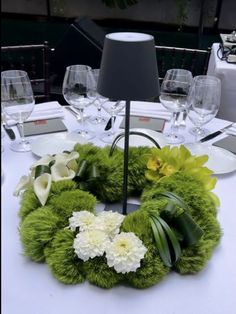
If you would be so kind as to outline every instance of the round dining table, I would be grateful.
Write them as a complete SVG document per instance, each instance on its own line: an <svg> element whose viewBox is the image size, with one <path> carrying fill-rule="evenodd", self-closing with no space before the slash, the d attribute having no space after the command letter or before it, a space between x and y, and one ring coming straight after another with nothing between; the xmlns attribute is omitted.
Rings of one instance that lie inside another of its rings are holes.
<svg viewBox="0 0 236 314"><path fill-rule="evenodd" d="M1 218L2 237L1 246L2 260L2 314L127 314L224 314L235 314L236 308L235 288L236 284L236 251L235 247L236 239L236 171L217 174L218 180L214 191L219 198L221 204L218 210L218 217L222 230L222 238L203 271L195 275L181 275L173 271L158 284L146 289L137 289L123 285L118 285L108 290L97 287L87 282L75 285L66 285L59 282L54 278L47 264L33 262L24 255L19 235L19 218L20 198L12 195L21 176L29 173L30 166L40 158L32 152L21 153L12 151L9 146L11 141L3 130L2 143L1 183L2 195ZM78 129L78 122L75 116L63 107L64 113L63 123L68 127L68 133ZM215 131L227 125L229 121L215 118L206 126L211 132ZM99 146L107 145L99 139L99 134L104 131L104 125L98 126L90 124L91 128L96 131L96 137L90 141ZM185 136L187 143L195 140L189 133L191 123L187 119L186 128L181 131ZM124 116L118 116L115 122L115 129L117 132ZM95 107L90 106L86 113L91 115L96 113ZM35 141L39 136L28 137L31 141ZM19 137L17 129L14 125L15 137ZM170 123L166 122L164 132L169 128ZM206 145L210 145L217 139L213 139ZM220 135L217 140L225 135Z"/></svg>

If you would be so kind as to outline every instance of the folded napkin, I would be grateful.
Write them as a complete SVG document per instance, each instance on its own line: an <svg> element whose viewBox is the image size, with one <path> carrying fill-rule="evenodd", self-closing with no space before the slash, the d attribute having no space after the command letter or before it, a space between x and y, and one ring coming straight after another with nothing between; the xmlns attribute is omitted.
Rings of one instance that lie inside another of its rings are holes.
<svg viewBox="0 0 236 314"><path fill-rule="evenodd" d="M132 101L131 104L130 114L133 115L137 116L141 116L157 118L161 118L165 120L170 120L172 115L169 111L164 108L161 103L153 102L146 102L136 101ZM120 113L120 115L125 115L125 109L123 109Z"/></svg>
<svg viewBox="0 0 236 314"><path fill-rule="evenodd" d="M64 112L62 106L56 101L53 101L49 102L45 102L40 104L36 104L33 111L27 121L32 121L44 119L48 119L55 118L64 117Z"/></svg>
<svg viewBox="0 0 236 314"><path fill-rule="evenodd" d="M64 112L62 106L56 101L52 101L50 102L46 102L38 104L35 105L33 110L27 121L34 121L39 120L56 118L60 118L64 117ZM8 126L16 124L16 121L9 119L8 118L6 122Z"/></svg>

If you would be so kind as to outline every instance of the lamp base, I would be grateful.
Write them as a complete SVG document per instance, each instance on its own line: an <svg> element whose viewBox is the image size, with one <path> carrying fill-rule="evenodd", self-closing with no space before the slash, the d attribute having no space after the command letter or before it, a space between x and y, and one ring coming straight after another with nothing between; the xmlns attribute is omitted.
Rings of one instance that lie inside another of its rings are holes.
<svg viewBox="0 0 236 314"><path fill-rule="evenodd" d="M118 212L122 214L123 208L123 204L121 203L109 203L111 204L106 204L106 205L104 210L107 211L111 210L112 211ZM141 205L137 204L127 203L127 214L128 214L137 210L140 206Z"/></svg>

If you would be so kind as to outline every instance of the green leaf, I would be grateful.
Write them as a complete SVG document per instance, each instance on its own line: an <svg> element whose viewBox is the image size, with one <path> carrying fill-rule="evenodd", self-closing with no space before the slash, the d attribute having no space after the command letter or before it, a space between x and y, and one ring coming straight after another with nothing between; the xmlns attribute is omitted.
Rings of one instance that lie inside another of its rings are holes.
<svg viewBox="0 0 236 314"><path fill-rule="evenodd" d="M184 238L183 241L186 246L194 245L202 236L203 235L203 231L199 226L192 218L188 213L184 212L182 214L177 217L175 217L174 222L176 229L182 234Z"/></svg>
<svg viewBox="0 0 236 314"><path fill-rule="evenodd" d="M45 173L49 173L50 174L51 172L50 167L46 165L38 165L37 167L36 165L35 172L35 179Z"/></svg>
<svg viewBox="0 0 236 314"><path fill-rule="evenodd" d="M188 209L186 204L185 203L182 198L175 194L171 192L167 191L161 193L159 194L167 198L168 199L172 200L175 203L182 208L186 210Z"/></svg>
<svg viewBox="0 0 236 314"><path fill-rule="evenodd" d="M177 262L181 254L181 248L178 240L175 234L171 229L167 223L160 217L158 217L158 220L161 224L168 236L174 250L175 255L175 259L174 262Z"/></svg>
<svg viewBox="0 0 236 314"><path fill-rule="evenodd" d="M51 161L50 161L48 166L51 168L55 163L57 161L53 160Z"/></svg>
<svg viewBox="0 0 236 314"><path fill-rule="evenodd" d="M96 165L93 164L90 171L89 179L91 180L96 179L100 177L100 173Z"/></svg>
<svg viewBox="0 0 236 314"><path fill-rule="evenodd" d="M87 166L87 161L83 159L80 163L77 171L76 176L77 177L81 180L83 179Z"/></svg>
<svg viewBox="0 0 236 314"><path fill-rule="evenodd" d="M150 218L151 222L151 226L153 231L154 238L161 258L164 264L169 267L172 267L171 257L167 240L165 234L161 225L157 219L156 218L156 217L151 215Z"/></svg>

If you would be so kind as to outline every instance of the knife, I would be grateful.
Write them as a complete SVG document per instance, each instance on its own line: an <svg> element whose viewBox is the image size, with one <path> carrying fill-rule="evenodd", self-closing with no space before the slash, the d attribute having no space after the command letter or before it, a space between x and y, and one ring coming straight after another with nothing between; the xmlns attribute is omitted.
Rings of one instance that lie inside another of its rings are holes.
<svg viewBox="0 0 236 314"><path fill-rule="evenodd" d="M110 129L111 129L112 125L112 116L108 121L106 125L104 130L106 131ZM116 119L116 118L115 116L114 119L114 123Z"/></svg>
<svg viewBox="0 0 236 314"><path fill-rule="evenodd" d="M234 123L231 123L231 124L217 131L212 133L201 139L200 138L200 142L204 142L212 139L220 135L226 131L224 130L226 130L231 127Z"/></svg>
<svg viewBox="0 0 236 314"><path fill-rule="evenodd" d="M3 127L5 131L11 140L15 140L16 137L14 131L10 128L6 127L5 123L4 125L3 123Z"/></svg>

